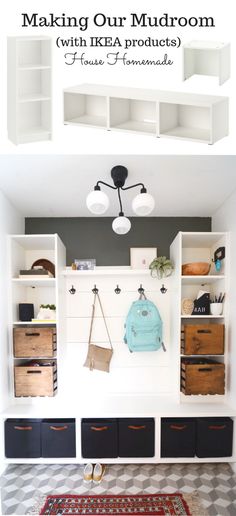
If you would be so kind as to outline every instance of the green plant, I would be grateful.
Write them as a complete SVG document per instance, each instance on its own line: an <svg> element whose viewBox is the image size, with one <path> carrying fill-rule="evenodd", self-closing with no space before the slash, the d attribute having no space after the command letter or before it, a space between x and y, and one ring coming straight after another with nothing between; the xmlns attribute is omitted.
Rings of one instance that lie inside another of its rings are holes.
<svg viewBox="0 0 236 516"><path fill-rule="evenodd" d="M163 277L167 277L171 275L174 269L174 267L171 261L164 256L161 256L154 259L149 266L149 268L151 271L151 276L153 277L157 277L158 279L162 279Z"/></svg>
<svg viewBox="0 0 236 516"><path fill-rule="evenodd" d="M41 308L45 309L56 310L56 306L54 304L50 304L44 305L46 304L41 304L40 307Z"/></svg>

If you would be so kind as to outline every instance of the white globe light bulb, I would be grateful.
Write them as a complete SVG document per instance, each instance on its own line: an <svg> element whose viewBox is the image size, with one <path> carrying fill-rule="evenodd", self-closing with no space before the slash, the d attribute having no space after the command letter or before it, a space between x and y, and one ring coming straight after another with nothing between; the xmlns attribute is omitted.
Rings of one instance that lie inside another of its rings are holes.
<svg viewBox="0 0 236 516"><path fill-rule="evenodd" d="M100 215L106 212L109 206L109 199L108 197L105 193L100 190L93 190L93 191L89 193L86 199L86 203L87 207L93 214Z"/></svg>
<svg viewBox="0 0 236 516"><path fill-rule="evenodd" d="M133 199L132 204L132 208L135 213L140 216L145 216L150 214L153 210L155 205L155 201L151 194L145 193L140 193Z"/></svg>
<svg viewBox="0 0 236 516"><path fill-rule="evenodd" d="M131 223L129 219L127 217L123 216L119 216L113 220L112 224L112 228L114 232L120 235L128 233L131 227Z"/></svg>

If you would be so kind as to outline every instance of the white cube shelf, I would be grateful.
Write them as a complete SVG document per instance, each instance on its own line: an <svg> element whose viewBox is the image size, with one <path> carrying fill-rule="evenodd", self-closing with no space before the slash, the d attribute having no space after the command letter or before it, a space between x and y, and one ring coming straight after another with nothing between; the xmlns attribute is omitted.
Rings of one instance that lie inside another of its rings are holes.
<svg viewBox="0 0 236 516"><path fill-rule="evenodd" d="M78 86L64 89L64 125L82 125L100 127L110 130L118 130L153 135L157 137L169 137L212 144L228 135L228 97L191 94L185 93L160 91L97 85L86 84Z"/></svg>
<svg viewBox="0 0 236 516"><path fill-rule="evenodd" d="M230 44L226 44L222 42L196 41L191 41L183 46L183 81L194 75L205 75L218 77L220 86L230 77Z"/></svg>
<svg viewBox="0 0 236 516"><path fill-rule="evenodd" d="M52 131L51 127L52 123L51 108L51 39L43 36L41 37L8 37L8 136L11 141L16 144L45 140L50 140Z"/></svg>

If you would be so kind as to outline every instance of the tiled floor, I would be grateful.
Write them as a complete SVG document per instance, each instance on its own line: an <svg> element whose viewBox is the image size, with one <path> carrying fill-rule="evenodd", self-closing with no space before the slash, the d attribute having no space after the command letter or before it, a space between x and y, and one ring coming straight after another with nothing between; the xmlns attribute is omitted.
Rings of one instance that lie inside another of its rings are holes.
<svg viewBox="0 0 236 516"><path fill-rule="evenodd" d="M201 498L203 506L207 508L209 515L236 516L236 477L228 464L189 464L185 465L177 464L163 465L112 465L107 467L105 476L101 484L89 487L83 484L83 467L74 465L37 465L33 466L27 465L9 465L1 479L2 499L2 513L6 515L13 514L24 515L34 503L34 499L40 495L59 493L73 493L80 494L89 493L98 494L102 493L119 494L153 493L158 492L172 492L179 491L185 493L190 493L197 490Z"/></svg>

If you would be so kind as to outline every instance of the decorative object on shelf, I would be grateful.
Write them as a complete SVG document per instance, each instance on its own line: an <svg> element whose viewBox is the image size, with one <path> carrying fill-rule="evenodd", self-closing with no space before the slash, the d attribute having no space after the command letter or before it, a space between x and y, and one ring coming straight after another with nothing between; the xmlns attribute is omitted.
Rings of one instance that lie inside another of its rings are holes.
<svg viewBox="0 0 236 516"><path fill-rule="evenodd" d="M94 259L75 259L74 262L75 265L77 270L94 270L96 266L96 260Z"/></svg>
<svg viewBox="0 0 236 516"><path fill-rule="evenodd" d="M163 295L164 294L166 293L168 289L164 286L164 285L163 283L161 289L160 287L160 291Z"/></svg>
<svg viewBox="0 0 236 516"><path fill-rule="evenodd" d="M215 268L216 272L220 272L221 271L222 261L225 257L225 247L219 247L214 253L214 257L212 260L212 261L215 265Z"/></svg>
<svg viewBox="0 0 236 516"><path fill-rule="evenodd" d="M207 324L198 323L196 324L185 324L181 326L181 350L182 354L189 355L224 355L224 342L225 328L224 324L217 324L213 323Z"/></svg>
<svg viewBox="0 0 236 516"><path fill-rule="evenodd" d="M181 302L181 311L182 315L191 315L193 313L194 305L194 301L191 299L187 298L183 298Z"/></svg>
<svg viewBox="0 0 236 516"><path fill-rule="evenodd" d="M156 278L161 279L164 277L169 277L172 273L174 269L174 267L170 259L167 259L166 256L162 256L152 259L154 260L150 263L149 268L151 271L151 276L154 277L158 277Z"/></svg>
<svg viewBox="0 0 236 516"><path fill-rule="evenodd" d="M19 277L19 278L24 279L45 279L52 278L53 276L50 271L49 271L45 269L41 266L37 266L27 270L20 270Z"/></svg>
<svg viewBox="0 0 236 516"><path fill-rule="evenodd" d="M111 359L113 354L113 348L109 332L104 313L101 301L98 290L95 284L93 291L94 295L94 299L92 308L92 312L88 345L87 357L83 366L89 368L91 372L95 369L100 371L109 372ZM99 304L101 311L109 343L110 347L103 347L92 343L92 334L93 326L95 315L95 309L97 299Z"/></svg>
<svg viewBox="0 0 236 516"><path fill-rule="evenodd" d="M155 248L143 247L145 248L138 248L134 247L136 248L130 248L130 264L132 269L148 269L149 267L150 262L154 259L155 259L157 253L157 249Z"/></svg>
<svg viewBox="0 0 236 516"><path fill-rule="evenodd" d="M138 187L141 187L140 193L133 199L132 208L135 213L140 216L145 216L150 214L154 208L155 204L154 198L148 193L143 183L139 183L126 187L124 186L128 175L128 171L126 167L119 165L112 168L111 175L114 185L114 186L100 180L96 184L93 191L89 193L86 200L87 208L93 213L100 216L106 212L110 204L108 196L101 190L100 184L117 191L120 209L118 217L113 220L112 227L114 232L120 235L128 233L131 227L131 222L124 214L121 197L121 190L124 191Z"/></svg>
<svg viewBox="0 0 236 516"><path fill-rule="evenodd" d="M217 297L216 294L213 299L210 300L210 313L213 315L221 315L223 311L223 304L225 297L225 292L224 294L220 293Z"/></svg>
<svg viewBox="0 0 236 516"><path fill-rule="evenodd" d="M34 317L34 305L31 303L19 303L19 321L26 321L30 322Z"/></svg>
<svg viewBox="0 0 236 516"><path fill-rule="evenodd" d="M114 290L114 291L116 294L120 294L121 292L121 290L118 284Z"/></svg>
<svg viewBox="0 0 236 516"><path fill-rule="evenodd" d="M35 320L35 321L40 320L56 320L56 306L53 304L46 304L48 305L41 304L40 307L37 317Z"/></svg>
<svg viewBox="0 0 236 516"><path fill-rule="evenodd" d="M69 288L69 293L73 295L76 293L76 290L74 286L72 285L70 289Z"/></svg>
<svg viewBox="0 0 236 516"><path fill-rule="evenodd" d="M71 268L73 270L77 270L77 267L75 263L72 263Z"/></svg>
<svg viewBox="0 0 236 516"><path fill-rule="evenodd" d="M192 313L192 315L209 315L210 313L210 296L209 292L207 292L200 290L198 294L197 299L194 300L194 307Z"/></svg>
<svg viewBox="0 0 236 516"><path fill-rule="evenodd" d="M47 259L42 258L37 260L32 264L31 270L32 269L34 269L36 267L41 266L46 270L53 276L51 277L55 277L55 266L51 261Z"/></svg>
<svg viewBox="0 0 236 516"><path fill-rule="evenodd" d="M184 264L182 266L182 275L204 275L208 275L210 270L211 265L209 263L205 262L192 262L194 263L190 263Z"/></svg>

